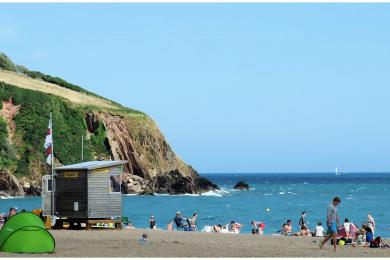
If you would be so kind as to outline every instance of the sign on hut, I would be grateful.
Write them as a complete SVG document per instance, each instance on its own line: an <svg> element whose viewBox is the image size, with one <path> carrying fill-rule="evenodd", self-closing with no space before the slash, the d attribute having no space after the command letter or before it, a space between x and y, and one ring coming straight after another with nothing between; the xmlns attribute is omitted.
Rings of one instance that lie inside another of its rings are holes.
<svg viewBox="0 0 390 260"><path fill-rule="evenodd" d="M51 175L44 176L42 185L43 189L42 195L43 203L43 215L54 215L60 219L55 222L61 223L64 219L72 225L75 224L86 223L87 227L92 224L101 223L112 223L113 218L117 220L115 223L119 226L122 213L121 174L123 171L123 165L128 161L92 161L58 167L54 169L54 180ZM54 212L51 208L54 207Z"/></svg>

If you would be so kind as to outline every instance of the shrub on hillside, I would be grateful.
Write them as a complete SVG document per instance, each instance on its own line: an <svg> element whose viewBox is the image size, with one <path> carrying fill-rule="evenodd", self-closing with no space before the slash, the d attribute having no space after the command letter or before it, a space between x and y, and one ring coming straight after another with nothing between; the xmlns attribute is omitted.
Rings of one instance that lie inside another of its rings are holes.
<svg viewBox="0 0 390 260"><path fill-rule="evenodd" d="M15 65L7 55L3 53L0 53L0 68L4 70L15 71L16 71L16 67Z"/></svg>

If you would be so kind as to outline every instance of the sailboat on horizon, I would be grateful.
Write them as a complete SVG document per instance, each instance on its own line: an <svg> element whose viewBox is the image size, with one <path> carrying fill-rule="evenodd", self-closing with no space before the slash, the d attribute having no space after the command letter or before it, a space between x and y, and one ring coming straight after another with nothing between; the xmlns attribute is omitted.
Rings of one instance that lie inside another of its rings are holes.
<svg viewBox="0 0 390 260"><path fill-rule="evenodd" d="M342 174L339 172L338 173L338 168L335 168L335 175L338 176Z"/></svg>

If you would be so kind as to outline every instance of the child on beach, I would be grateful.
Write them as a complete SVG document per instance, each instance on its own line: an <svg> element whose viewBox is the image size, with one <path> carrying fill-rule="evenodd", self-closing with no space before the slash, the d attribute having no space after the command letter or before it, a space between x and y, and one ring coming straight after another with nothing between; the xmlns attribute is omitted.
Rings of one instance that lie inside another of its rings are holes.
<svg viewBox="0 0 390 260"><path fill-rule="evenodd" d="M375 221L371 214L369 212L367 216L368 218L368 222L367 220L368 224L368 228L369 226L370 228L371 229L373 234L375 233Z"/></svg>
<svg viewBox="0 0 390 260"><path fill-rule="evenodd" d="M196 231L196 227L197 215L198 217L197 213L194 213L191 219L190 220L190 224L192 228L193 231Z"/></svg>
<svg viewBox="0 0 390 260"><path fill-rule="evenodd" d="M345 218L344 225L343 223L346 237L351 237L350 230L350 228L351 224L347 218Z"/></svg>
<svg viewBox="0 0 390 260"><path fill-rule="evenodd" d="M167 230L169 231L173 231L173 222L170 222L167 226Z"/></svg>
<svg viewBox="0 0 390 260"><path fill-rule="evenodd" d="M252 235L253 234L258 234L262 235L264 231L265 224L260 221L259 222L253 221L251 221L252 230L251 228Z"/></svg>
<svg viewBox="0 0 390 260"><path fill-rule="evenodd" d="M320 246L321 250L325 244L329 239L333 238L334 253L335 251L336 253L337 242L338 230L338 226L340 225L336 206L337 207L340 203L341 202L340 198L336 196L333 200L329 205L327 209L327 226L328 228L327 235L322 242Z"/></svg>
<svg viewBox="0 0 390 260"><path fill-rule="evenodd" d="M314 236L319 237L323 237L324 235L324 229L321 222L319 222L316 227L315 229Z"/></svg>

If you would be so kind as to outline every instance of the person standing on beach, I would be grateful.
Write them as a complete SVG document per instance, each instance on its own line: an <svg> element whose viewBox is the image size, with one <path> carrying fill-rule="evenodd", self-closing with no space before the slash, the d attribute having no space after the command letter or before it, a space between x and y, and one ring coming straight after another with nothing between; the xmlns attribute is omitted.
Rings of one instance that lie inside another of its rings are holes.
<svg viewBox="0 0 390 260"><path fill-rule="evenodd" d="M194 231L196 231L196 227L197 215L198 217L197 213L194 213L191 219L190 218L190 223L193 230Z"/></svg>
<svg viewBox="0 0 390 260"><path fill-rule="evenodd" d="M371 214L369 212L367 216L368 218L368 227L370 227L372 231L373 235L375 232L375 221Z"/></svg>
<svg viewBox="0 0 390 260"><path fill-rule="evenodd" d="M156 225L156 221L154 217L155 216L151 216L149 220L150 229L157 229Z"/></svg>
<svg viewBox="0 0 390 260"><path fill-rule="evenodd" d="M307 227L307 223L304 218L305 218L306 214L306 213L307 212L303 211L300 218L299 223L299 227L301 231L303 227Z"/></svg>
<svg viewBox="0 0 390 260"><path fill-rule="evenodd" d="M328 228L327 235L322 242L320 246L320 249L322 249L327 241L332 238L333 238L334 253L335 251L336 253L337 242L338 230L338 226L340 225L336 206L337 207L340 203L341 202L340 198L336 196L333 200L329 205L327 209L327 226Z"/></svg>

